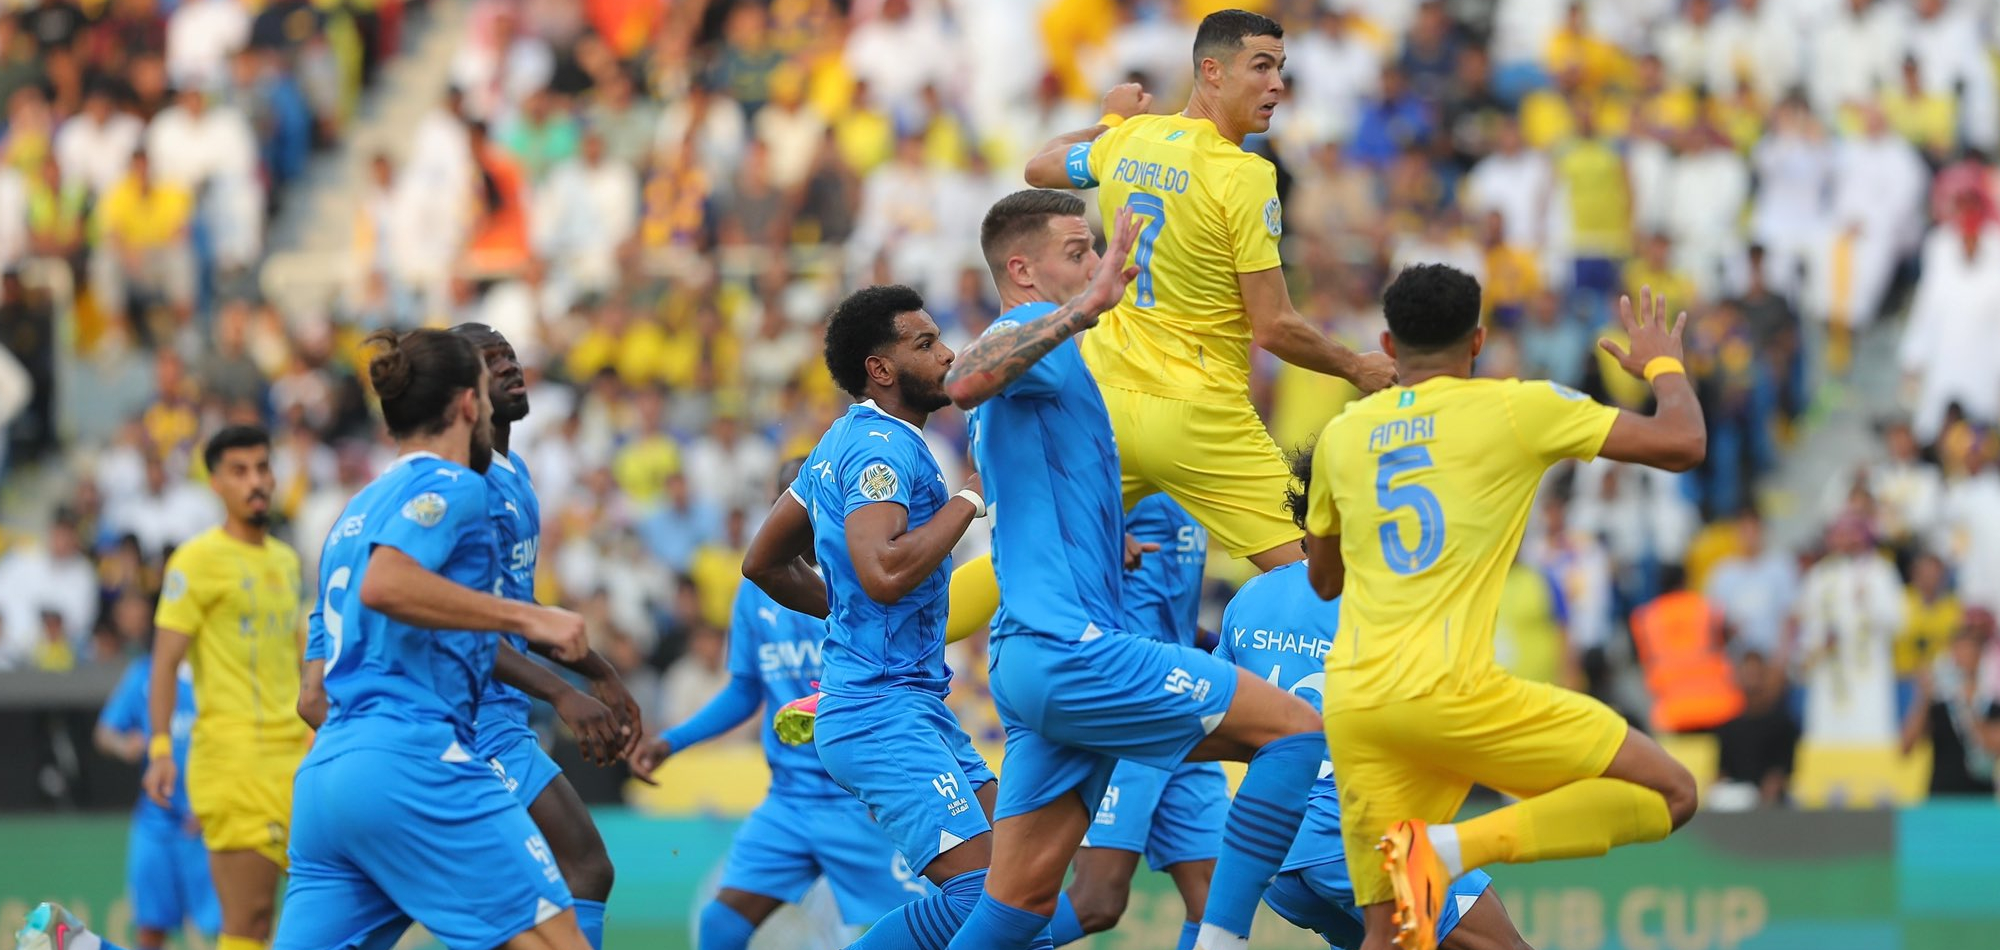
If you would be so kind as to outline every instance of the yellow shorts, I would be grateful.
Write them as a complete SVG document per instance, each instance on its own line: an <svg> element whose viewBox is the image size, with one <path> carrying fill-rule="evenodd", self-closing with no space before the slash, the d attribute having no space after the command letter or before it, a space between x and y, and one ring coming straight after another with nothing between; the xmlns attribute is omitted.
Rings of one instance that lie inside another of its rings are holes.
<svg viewBox="0 0 2000 950"><path fill-rule="evenodd" d="M1481 784L1517 797L1530 797L1605 772L1628 733L1627 722L1605 704L1587 695L1497 672L1476 689L1453 693L1442 688L1424 696L1365 709L1330 709L1324 717L1339 790L1343 839L1358 907L1393 899L1393 889L1373 848L1392 822L1413 818L1433 822L1453 821L1473 783Z"/></svg>
<svg viewBox="0 0 2000 950"><path fill-rule="evenodd" d="M1283 510L1284 495L1292 480L1282 455L1252 405L1224 406L1163 397L1105 385L1100 389L1107 405L1121 462L1124 500L1127 509L1149 494L1165 492L1183 506L1232 557L1245 557L1297 542L1303 534Z"/></svg>
<svg viewBox="0 0 2000 950"><path fill-rule="evenodd" d="M191 809L201 826L205 845L210 852L253 850L263 855L282 868L288 868L287 854L294 776L304 753L303 747L295 754L261 755L253 761L236 758L190 756L186 783Z"/></svg>

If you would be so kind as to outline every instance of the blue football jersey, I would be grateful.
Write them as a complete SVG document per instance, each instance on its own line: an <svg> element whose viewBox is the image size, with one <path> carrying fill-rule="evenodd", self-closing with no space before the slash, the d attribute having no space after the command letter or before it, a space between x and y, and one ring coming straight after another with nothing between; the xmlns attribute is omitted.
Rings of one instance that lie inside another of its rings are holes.
<svg viewBox="0 0 2000 950"><path fill-rule="evenodd" d="M1024 634L1077 639L1093 627L1104 634L1125 629L1122 606L1124 517L1118 457L1106 406L1074 338L1052 349L998 395L973 411L971 426L974 458L994 517L992 557L1001 593L1000 606L991 626L992 638ZM986 331L1018 325L1056 309L1051 303L1016 306Z"/></svg>
<svg viewBox="0 0 2000 950"><path fill-rule="evenodd" d="M173 716L169 729L177 777L170 808L161 808L148 795L140 794L135 810L136 820L178 830L192 817L186 791L187 755L196 709L190 669L183 663L176 680L178 685ZM152 733L149 707L151 655L140 655L129 664L100 714L99 725L120 733L149 737Z"/></svg>
<svg viewBox="0 0 2000 950"><path fill-rule="evenodd" d="M1316 709L1323 709L1326 653L1332 648L1338 624L1340 601L1322 601L1310 586L1307 563L1302 560L1252 578L1242 586L1225 609L1217 654L1309 702ZM1297 842L1282 868L1286 870L1315 865L1330 859L1323 843L1339 839L1339 801L1330 761L1323 762Z"/></svg>
<svg viewBox="0 0 2000 950"><path fill-rule="evenodd" d="M1156 543L1160 550L1143 555L1138 568L1124 573L1123 597L1126 614L1126 632L1185 646L1197 645L1201 591L1209 536L1187 511L1165 493L1157 493L1141 499L1126 515L1125 531L1142 543Z"/></svg>
<svg viewBox="0 0 2000 950"><path fill-rule="evenodd" d="M352 498L326 539L321 558L318 605L312 619L307 658L324 658L329 712L311 753L321 757L349 748L421 748L436 756L454 742L470 743L478 698L488 682L499 638L486 631L416 629L366 608L359 597L371 553L379 546L394 547L427 569L465 587L496 593L502 589L486 480L470 469L428 453L415 453L400 460Z"/></svg>
<svg viewBox="0 0 2000 950"><path fill-rule="evenodd" d="M790 491L809 513L815 537L815 551L827 588L830 612L823 650L822 691L837 695L869 695L893 687L915 687L943 695L951 677L942 655L951 557L907 595L891 605L873 601L861 586L848 551L845 523L850 512L882 501L905 506L911 530L929 522L953 495L946 488L941 470L916 426L880 411L871 400L854 405L832 425L807 458Z"/></svg>
<svg viewBox="0 0 2000 950"><path fill-rule="evenodd" d="M781 606L755 584L739 584L731 614L729 668L733 677L755 676L762 686L762 710L759 733L771 772L772 791L819 796L848 796L827 774L814 745L789 745L779 740L770 722L782 705L815 693L814 683L822 678L821 644L827 629L827 622Z"/></svg>
<svg viewBox="0 0 2000 950"><path fill-rule="evenodd" d="M504 458L496 455L486 475L489 508L495 531L500 582L500 595L515 600L533 603L541 518L539 505L525 461L510 451ZM526 722L531 702L526 693L491 678L479 702L478 715L482 722L509 721ZM517 635L506 635L506 640L519 652L528 653L527 641Z"/></svg>

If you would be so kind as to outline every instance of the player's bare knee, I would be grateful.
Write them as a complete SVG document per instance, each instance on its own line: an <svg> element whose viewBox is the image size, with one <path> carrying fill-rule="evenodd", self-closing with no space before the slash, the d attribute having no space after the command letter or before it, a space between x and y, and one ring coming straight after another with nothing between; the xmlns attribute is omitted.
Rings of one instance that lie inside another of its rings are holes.
<svg viewBox="0 0 2000 950"><path fill-rule="evenodd" d="M614 866L601 846L592 853L576 857L568 862L558 862L564 873L565 881L574 897L582 900L605 901L612 890L615 876Z"/></svg>
<svg viewBox="0 0 2000 950"><path fill-rule="evenodd" d="M1692 774L1686 767L1675 761L1662 783L1663 787L1655 788L1665 799L1668 807L1672 829L1677 830L1691 820L1698 808L1698 786Z"/></svg>
<svg viewBox="0 0 2000 950"><path fill-rule="evenodd" d="M1079 882L1068 892L1081 929L1087 934L1099 933L1110 930L1117 926L1128 906L1129 900L1129 889Z"/></svg>

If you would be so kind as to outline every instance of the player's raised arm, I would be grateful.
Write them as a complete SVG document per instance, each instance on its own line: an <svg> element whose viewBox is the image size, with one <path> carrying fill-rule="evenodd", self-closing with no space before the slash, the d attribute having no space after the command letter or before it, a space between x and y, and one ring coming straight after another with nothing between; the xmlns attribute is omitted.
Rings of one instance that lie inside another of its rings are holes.
<svg viewBox="0 0 2000 950"><path fill-rule="evenodd" d="M998 323L958 354L945 380L946 392L960 409L969 410L1002 392L1046 354L1075 334L1096 325L1100 315L1117 304L1131 280L1137 276L1138 267L1124 265L1140 229L1130 207L1118 210L1105 253L1099 260L1084 291L1061 306L1024 324ZM1020 259L1017 255L1004 266L1011 266Z"/></svg>
<svg viewBox="0 0 2000 950"><path fill-rule="evenodd" d="M743 576L763 590L783 607L823 619L829 615L826 584L805 557L815 543L810 515L802 501L788 490L781 493L746 551L742 567Z"/></svg>
<svg viewBox="0 0 2000 950"><path fill-rule="evenodd" d="M1294 307L1280 266L1237 276L1253 343L1290 364L1350 381L1365 394L1383 389L1395 382L1394 360L1380 352L1358 354L1330 338L1306 321Z"/></svg>
<svg viewBox="0 0 2000 950"><path fill-rule="evenodd" d="M557 659L579 659L587 650L581 616L565 610L511 600L467 588L425 568L417 559L393 546L377 546L369 558L359 594L363 606L412 627L432 629L487 631L518 634L532 642L551 646Z"/></svg>
<svg viewBox="0 0 2000 950"><path fill-rule="evenodd" d="M1124 119L1148 112L1153 98L1137 83L1125 83L1113 87L1103 99L1104 118L1091 127L1058 136L1047 143L1028 162L1025 172L1026 182L1033 187L1081 189L1095 187L1096 181L1089 169L1087 145Z"/></svg>
<svg viewBox="0 0 2000 950"><path fill-rule="evenodd" d="M1608 339L1599 343L1631 375L1646 380L1653 388L1656 406L1652 416L1621 410L1610 429L1598 454L1614 460L1637 463L1676 472L1689 471L1705 458L1706 432L1702 410L1683 366L1682 332L1688 316L1683 311L1669 324L1665 301L1643 287L1636 316L1629 296L1619 298L1618 315L1631 340L1629 350Z"/></svg>

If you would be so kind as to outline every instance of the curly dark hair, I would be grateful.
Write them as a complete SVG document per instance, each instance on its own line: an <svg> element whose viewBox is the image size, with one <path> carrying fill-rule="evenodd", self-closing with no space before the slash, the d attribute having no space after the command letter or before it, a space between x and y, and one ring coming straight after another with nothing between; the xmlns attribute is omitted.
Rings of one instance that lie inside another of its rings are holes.
<svg viewBox="0 0 2000 950"><path fill-rule="evenodd" d="M1296 486L1288 485L1284 496L1283 505L1294 524L1303 531L1306 527L1309 489L1313 474L1313 462L1316 445L1314 441L1305 443L1287 453L1285 460Z"/></svg>
<svg viewBox="0 0 2000 950"><path fill-rule="evenodd" d="M858 290L842 300L829 317L825 335L824 359L833 380L844 390L858 399L865 395L867 382L866 359L895 343L898 338L896 319L900 314L923 310L924 302L918 291L903 285L875 285Z"/></svg>
<svg viewBox="0 0 2000 950"><path fill-rule="evenodd" d="M1383 293L1384 314L1389 328L1398 346L1419 353L1437 352L1460 343L1479 325L1481 287L1472 276L1444 264L1418 264L1403 269Z"/></svg>

